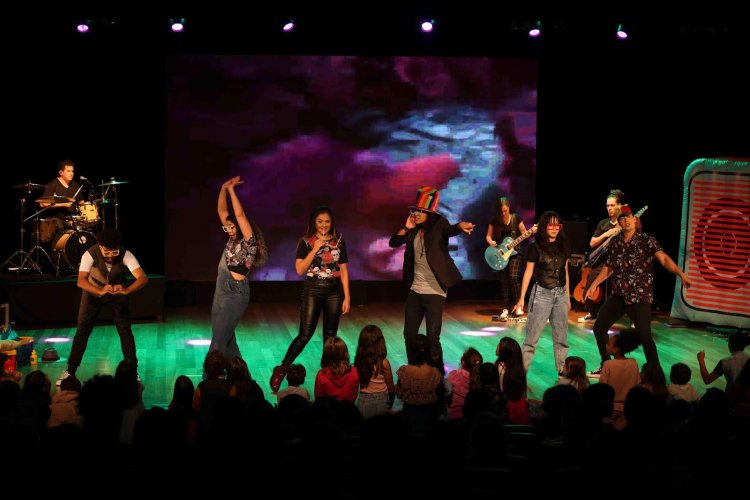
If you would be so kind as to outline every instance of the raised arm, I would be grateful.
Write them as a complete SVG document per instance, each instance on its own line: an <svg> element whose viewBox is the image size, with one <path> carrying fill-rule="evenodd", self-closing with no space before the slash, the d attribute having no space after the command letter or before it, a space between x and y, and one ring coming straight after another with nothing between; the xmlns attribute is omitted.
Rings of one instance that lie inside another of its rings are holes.
<svg viewBox="0 0 750 500"><path fill-rule="evenodd" d="M405 244L407 240L406 235L407 231L417 226L411 216L408 216L403 226L395 233L391 237L389 241L389 246L392 248L396 248L400 246Z"/></svg>
<svg viewBox="0 0 750 500"><path fill-rule="evenodd" d="M613 227L598 236L592 236L590 243L590 247L595 248L603 243L612 236L617 235L621 230L620 225Z"/></svg>
<svg viewBox="0 0 750 500"><path fill-rule="evenodd" d="M226 218L229 214L226 199L227 193L231 199L233 211L243 237L245 240L249 240L253 234L252 227L244 211L242 204L235 191L235 186L243 183L239 176L236 176L224 183L220 192L217 209L220 218L223 225L226 221Z"/></svg>

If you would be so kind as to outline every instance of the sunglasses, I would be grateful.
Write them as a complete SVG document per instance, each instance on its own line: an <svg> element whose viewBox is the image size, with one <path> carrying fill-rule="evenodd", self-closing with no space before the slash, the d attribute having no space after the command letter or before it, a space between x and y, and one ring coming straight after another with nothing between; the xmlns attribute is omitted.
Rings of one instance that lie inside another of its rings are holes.
<svg viewBox="0 0 750 500"><path fill-rule="evenodd" d="M235 225L231 225L229 226L222 226L222 230L225 232L230 232L228 231L233 230L237 227Z"/></svg>
<svg viewBox="0 0 750 500"><path fill-rule="evenodd" d="M561 223L548 223L547 226L548 229L561 229L563 226L563 224Z"/></svg>
<svg viewBox="0 0 750 500"><path fill-rule="evenodd" d="M411 208L410 213L413 216L417 216L421 214L425 214L428 212L421 210L416 209L412 209Z"/></svg>
<svg viewBox="0 0 750 500"><path fill-rule="evenodd" d="M119 255L120 254L120 250L119 249L113 250L109 250L105 249L102 247L100 247L101 252L104 257L115 257Z"/></svg>

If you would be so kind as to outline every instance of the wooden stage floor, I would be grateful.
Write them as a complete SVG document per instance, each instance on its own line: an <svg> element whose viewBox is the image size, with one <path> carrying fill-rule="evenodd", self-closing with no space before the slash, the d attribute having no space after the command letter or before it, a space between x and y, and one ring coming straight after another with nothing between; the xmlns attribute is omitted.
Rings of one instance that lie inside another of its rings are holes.
<svg viewBox="0 0 750 500"><path fill-rule="evenodd" d="M197 384L201 380L202 365L211 335L209 305L165 309L164 322L142 322L134 324L140 374L145 385L144 401L147 407L168 405L171 399L174 381L180 373L188 376ZM279 363L298 328L298 303L251 303L237 330L238 343L253 376L264 390L269 401L276 402L268 386L272 368ZM458 366L463 351L469 347L476 347L487 361L494 361L496 344L504 336L511 336L521 343L524 337L525 323L504 323L490 320L498 311L494 303L487 301L448 301L441 336L447 371ZM696 357L697 351L704 350L710 371L721 358L728 356L726 336L710 332L703 326L672 328L663 325L670 319L666 315L655 313L652 326L662 364L667 375L672 364L682 361L692 368L692 382L701 394L707 390L701 379ZM359 332L364 325L372 323L381 327L386 338L389 359L394 369L406 363L402 333L403 323L403 302L381 302L356 307L342 319L339 335L347 342L353 360ZM112 322L102 322L92 333L78 376L83 381L96 374L112 374L122 357L117 333ZM54 346L61 357L59 361L37 365L54 382L65 367L76 326L70 325L60 328L24 329L23 325L17 325L18 334L35 337L35 346L40 359L45 348ZM554 384L556 377L552 354L551 330L548 324L543 332L528 377L531 398L541 398L545 389ZM569 321L569 354L581 356L587 361L589 369L599 361L591 323L582 324L575 321L585 313L571 310ZM312 393L322 347L320 329L297 360L307 368L306 388ZM645 361L640 347L633 355L640 365ZM631 322L625 316L614 328L625 328ZM712 385L724 389L723 377ZM25 374L32 370L29 365L19 368Z"/></svg>

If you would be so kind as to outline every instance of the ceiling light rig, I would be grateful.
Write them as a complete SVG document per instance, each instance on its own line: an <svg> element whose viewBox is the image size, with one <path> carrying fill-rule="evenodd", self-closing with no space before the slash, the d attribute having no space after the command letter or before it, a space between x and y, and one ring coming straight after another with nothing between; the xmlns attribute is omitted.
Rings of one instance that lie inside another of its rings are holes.
<svg viewBox="0 0 750 500"><path fill-rule="evenodd" d="M620 40L625 40L628 38L628 34L625 30L623 26L623 24L618 24L616 32L616 37Z"/></svg>
<svg viewBox="0 0 750 500"><path fill-rule="evenodd" d="M178 19L170 19L170 26L171 30L175 33L179 33L183 31L185 27L185 18L180 18Z"/></svg>
<svg viewBox="0 0 750 500"><path fill-rule="evenodd" d="M529 28L528 36L532 38L536 38L542 35L542 25L541 21L536 21L536 23L532 25L530 29Z"/></svg>
<svg viewBox="0 0 750 500"><path fill-rule="evenodd" d="M421 31L425 33L429 33L433 31L435 23L435 21L433 20L425 20L420 23L420 25Z"/></svg>

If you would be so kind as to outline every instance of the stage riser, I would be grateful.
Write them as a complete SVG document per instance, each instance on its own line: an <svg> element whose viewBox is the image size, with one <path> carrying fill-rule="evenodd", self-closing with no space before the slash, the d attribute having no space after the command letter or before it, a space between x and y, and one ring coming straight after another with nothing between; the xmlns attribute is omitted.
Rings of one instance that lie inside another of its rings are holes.
<svg viewBox="0 0 750 500"><path fill-rule="evenodd" d="M7 281L0 283L0 292L2 299L10 304L11 318L19 326L44 323L76 324L81 292L73 278L64 280L11 282ZM151 318L160 320L163 314L166 280L164 276L150 275L148 285L131 296L131 314L134 320ZM99 320L112 320L112 315L110 308L104 308Z"/></svg>

